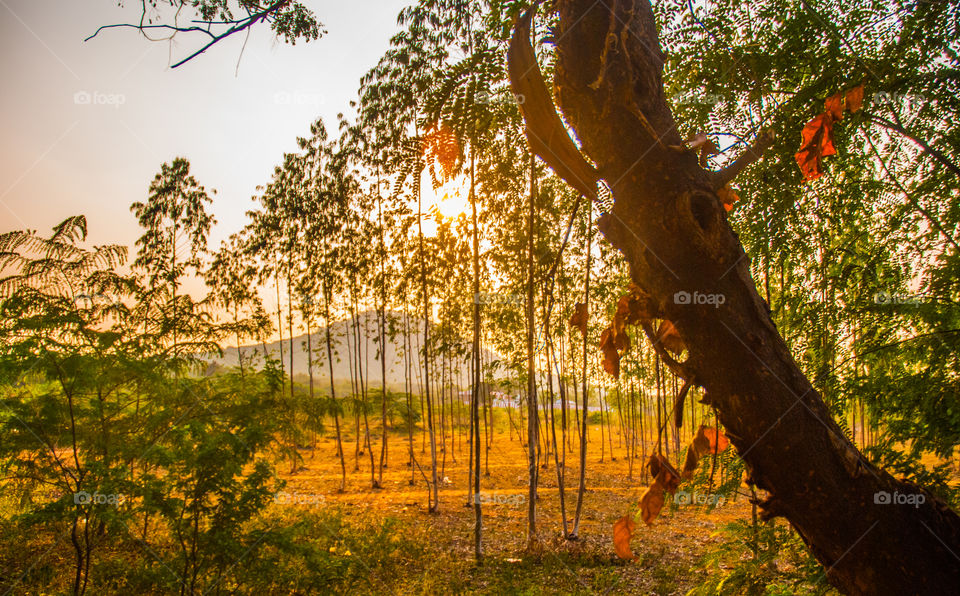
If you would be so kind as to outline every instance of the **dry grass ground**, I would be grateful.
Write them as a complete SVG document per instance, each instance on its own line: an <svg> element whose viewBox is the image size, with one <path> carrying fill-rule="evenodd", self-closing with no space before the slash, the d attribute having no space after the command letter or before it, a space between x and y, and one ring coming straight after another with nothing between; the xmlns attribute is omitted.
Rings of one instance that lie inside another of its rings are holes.
<svg viewBox="0 0 960 596"><path fill-rule="evenodd" d="M346 438L347 490L339 494L340 468L332 435L319 440L316 450L303 450L304 467L295 473L284 475L288 504L276 504L292 515L291 508L332 508L361 524L387 516L399 519L406 538L413 537L425 548L421 561L410 561L403 575L371 580L372 593L565 593L684 594L698 583L694 563L709 543L720 540L712 534L717 527L734 519L750 517L750 504L742 497L711 512L690 505L673 511L667 506L652 528L640 525L631 543L638 560L626 563L615 556L612 543L612 524L635 507L642 490L640 456L634 460L632 480L625 450L614 433L614 459L608 447L601 462L599 426L591 427L587 459L587 483L579 540L562 540L558 482L552 456L548 467L539 471L538 525L542 546L538 553L527 552L527 471L525 450L515 435L512 440L506 431L496 433L489 454L489 474L482 475L483 513L484 564L477 566L473 559L474 511L466 505L468 469L467 445L448 448L441 480L439 514L427 513L427 488L419 469L410 474L407 437L399 432L390 434L389 463L381 489L371 489L369 454L359 456L359 470L355 470L353 435ZM567 451L566 514L571 521L576 501L577 451ZM429 444L423 451L420 436L414 436L414 457L429 477ZM375 460L379 457L379 439L374 439Z"/></svg>

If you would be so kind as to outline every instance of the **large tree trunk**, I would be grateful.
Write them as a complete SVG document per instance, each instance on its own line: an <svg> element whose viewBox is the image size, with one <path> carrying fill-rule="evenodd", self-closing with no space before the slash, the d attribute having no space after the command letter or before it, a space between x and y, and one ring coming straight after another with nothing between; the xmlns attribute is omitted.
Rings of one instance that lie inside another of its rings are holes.
<svg viewBox="0 0 960 596"><path fill-rule="evenodd" d="M615 197L614 208L597 223L605 236L628 260L632 280L648 294L655 317L673 320L689 352L683 364L666 363L705 390L705 401L715 407L735 447L746 462L753 481L772 495L760 505L768 517L785 516L824 566L830 582L850 594L953 594L960 584L960 518L922 488L899 481L868 463L840 431L817 392L801 371L775 327L749 273L748 258L728 222L715 190L725 180L700 168L695 154L672 148L683 144L664 96L661 78L663 57L649 0L560 0L556 84L560 107ZM723 305L678 304L673 295L679 292L723 295ZM881 493L923 494L926 502L919 506L875 503Z"/></svg>

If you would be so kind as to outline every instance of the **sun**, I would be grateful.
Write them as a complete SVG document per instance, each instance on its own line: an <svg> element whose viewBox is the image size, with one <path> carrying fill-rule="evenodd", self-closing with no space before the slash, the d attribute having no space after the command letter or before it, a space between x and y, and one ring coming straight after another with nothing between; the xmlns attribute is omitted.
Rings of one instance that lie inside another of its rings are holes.
<svg viewBox="0 0 960 596"><path fill-rule="evenodd" d="M425 210L430 211L436 210L445 219L454 219L470 211L469 196L469 181L464 175L452 178L435 189L428 174L421 182L421 189Z"/></svg>

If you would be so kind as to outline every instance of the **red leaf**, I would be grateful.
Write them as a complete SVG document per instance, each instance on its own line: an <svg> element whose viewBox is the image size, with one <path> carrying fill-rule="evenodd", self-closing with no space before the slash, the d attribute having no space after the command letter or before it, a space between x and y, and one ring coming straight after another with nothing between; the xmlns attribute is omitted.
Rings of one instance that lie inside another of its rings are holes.
<svg viewBox="0 0 960 596"><path fill-rule="evenodd" d="M741 199L728 184L717 191L717 195L721 200L724 206L725 210L729 212L733 207L733 203Z"/></svg>
<svg viewBox="0 0 960 596"><path fill-rule="evenodd" d="M834 121L842 119L844 104L844 93L838 93L826 99L825 104L826 113L830 114Z"/></svg>
<svg viewBox="0 0 960 596"><path fill-rule="evenodd" d="M638 558L631 552L630 543L636 524L632 518L632 516L628 514L616 521L613 527L613 540L616 553L618 557L625 560L632 561Z"/></svg>
<svg viewBox="0 0 960 596"><path fill-rule="evenodd" d="M803 174L803 181L813 180L822 174L822 158L837 153L833 144L833 125L843 117L843 113L846 109L852 113L861 109L865 87L861 84L845 92L838 93L829 97L825 101L825 112L819 115L806 124L802 132L802 143L800 151L795 155L798 164Z"/></svg>
<svg viewBox="0 0 960 596"><path fill-rule="evenodd" d="M694 440L694 445L697 449L700 456L709 453L718 453L724 451L729 445L729 440L722 432L715 428L701 425Z"/></svg>
<svg viewBox="0 0 960 596"><path fill-rule="evenodd" d="M834 121L831 112L826 112L819 115L805 125L802 131L802 139L803 143L800 150L795 156L802 173L804 181L812 180L822 175L821 161L824 156L836 154L832 138L832 128Z"/></svg>

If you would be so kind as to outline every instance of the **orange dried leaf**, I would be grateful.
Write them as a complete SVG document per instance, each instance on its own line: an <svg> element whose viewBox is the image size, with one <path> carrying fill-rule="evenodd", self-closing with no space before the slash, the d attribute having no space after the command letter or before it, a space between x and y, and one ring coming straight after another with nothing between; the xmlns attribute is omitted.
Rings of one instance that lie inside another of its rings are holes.
<svg viewBox="0 0 960 596"><path fill-rule="evenodd" d="M617 307L614 318L615 321L620 320L623 324L632 325L637 325L643 321L653 317L653 310L650 297L636 285L631 283L629 287L629 293L622 295L618 301Z"/></svg>
<svg viewBox="0 0 960 596"><path fill-rule="evenodd" d="M822 175L821 161L823 157L836 153L832 138L832 128L834 120L830 112L826 112L819 115L806 124L802 131L802 145L800 151L794 156L803 174L803 181L812 180Z"/></svg>
<svg viewBox="0 0 960 596"><path fill-rule="evenodd" d="M655 454L650 457L648 465L651 476L667 491L672 492L676 490L679 486L681 478L679 473L665 457L661 455Z"/></svg>
<svg viewBox="0 0 960 596"><path fill-rule="evenodd" d="M694 443L697 447L700 455L704 455L708 453L718 453L725 450L729 445L729 440L722 432L715 428L701 425L695 438Z"/></svg>
<svg viewBox="0 0 960 596"><path fill-rule="evenodd" d="M632 516L628 514L620 518L613 526L613 539L615 551L619 558L630 561L637 559L630 547L630 541L636 526Z"/></svg>
<svg viewBox="0 0 960 596"><path fill-rule="evenodd" d="M730 211L733 207L733 203L740 200L740 198L732 188L731 188L729 184L717 190L717 195L721 200L726 211Z"/></svg>
<svg viewBox="0 0 960 596"><path fill-rule="evenodd" d="M619 378L619 367L620 355L615 344L613 327L608 327L602 332L599 346L603 354L603 358L602 365L604 370L615 378Z"/></svg>
<svg viewBox="0 0 960 596"><path fill-rule="evenodd" d="M641 519L650 527L659 514L664 504L664 488L657 480L649 486L640 498Z"/></svg>
<svg viewBox="0 0 960 596"><path fill-rule="evenodd" d="M586 335L588 319L588 314L587 305L584 303L576 303L574 311L569 320L569 324L573 327L579 329L582 335Z"/></svg>
<svg viewBox="0 0 960 596"><path fill-rule="evenodd" d="M864 85L861 84L846 92L845 103L846 103L846 107L851 113L855 113L861 109L864 95Z"/></svg>
<svg viewBox="0 0 960 596"><path fill-rule="evenodd" d="M826 111L835 121L841 119L844 107L844 93L839 93L829 97L825 101L825 107Z"/></svg>

